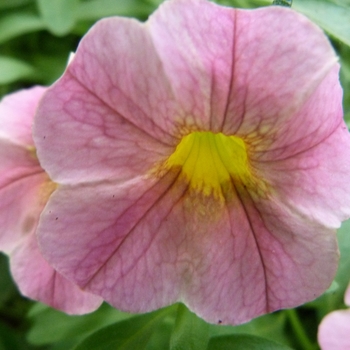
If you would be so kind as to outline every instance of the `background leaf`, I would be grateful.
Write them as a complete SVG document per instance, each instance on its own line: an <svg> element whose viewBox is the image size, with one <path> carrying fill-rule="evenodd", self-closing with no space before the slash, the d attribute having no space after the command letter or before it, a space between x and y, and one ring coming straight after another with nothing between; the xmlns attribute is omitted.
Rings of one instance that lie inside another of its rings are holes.
<svg viewBox="0 0 350 350"><path fill-rule="evenodd" d="M66 35L71 31L75 24L76 18L77 9L79 0L37 0L38 7L41 14L45 22L48 29L54 34L60 36Z"/></svg>
<svg viewBox="0 0 350 350"><path fill-rule="evenodd" d="M0 56L0 84L7 84L21 79L28 78L36 72L33 67L25 62L19 60L11 57Z"/></svg>
<svg viewBox="0 0 350 350"><path fill-rule="evenodd" d="M328 34L350 46L350 6L344 6L340 3L338 4L334 2L326 0L294 0L292 8L304 14L324 29Z"/></svg>
<svg viewBox="0 0 350 350"><path fill-rule="evenodd" d="M23 12L24 13L18 13L6 16L0 18L0 44L18 36L31 32L43 29L45 28L45 24L43 20L37 15Z"/></svg>
<svg viewBox="0 0 350 350"><path fill-rule="evenodd" d="M213 336L217 336L235 334L249 334L259 336L280 342L286 344L290 345L289 343L288 334L294 335L292 331L286 332L286 325L287 317L285 311L280 311L270 314L264 315L260 317L256 318L249 322L241 325L235 326L212 326L211 333Z"/></svg>
<svg viewBox="0 0 350 350"><path fill-rule="evenodd" d="M2 254L0 254L0 307L10 298L16 289L13 283L10 275L9 270L8 258L6 257Z"/></svg>
<svg viewBox="0 0 350 350"><path fill-rule="evenodd" d="M99 329L109 325L126 319L133 316L130 314L121 312L113 308L107 304L103 304L98 310L90 314L79 316L68 315L64 313L49 307L40 303L37 303L28 315L33 324L27 336L29 342L36 345L43 345L58 342L77 339L80 340Z"/></svg>
<svg viewBox="0 0 350 350"><path fill-rule="evenodd" d="M34 0L0 0L0 9L5 9L18 7L34 2Z"/></svg>
<svg viewBox="0 0 350 350"><path fill-rule="evenodd" d="M209 338L209 324L204 321L193 313L189 311L185 305L179 303L174 329L171 336L170 343L170 350L201 350L206 349L208 344Z"/></svg>
<svg viewBox="0 0 350 350"><path fill-rule="evenodd" d="M238 334L236 335L224 336L218 337L214 337L210 340L208 350L244 350L293 350L286 346L272 341L267 339L250 335Z"/></svg>
<svg viewBox="0 0 350 350"><path fill-rule="evenodd" d="M102 17L119 15L120 16L131 16L139 18L144 18L148 16L155 8L155 4L150 3L136 0L92 0L90 1L80 2L78 14L80 20L94 20L98 19Z"/></svg>
<svg viewBox="0 0 350 350"><path fill-rule="evenodd" d="M126 320L104 328L96 332L84 340L76 349L77 350L127 350L142 350L146 348L147 344L153 333L164 321L167 316L173 316L175 311L177 310L177 304L157 311L139 316L135 316Z"/></svg>
<svg viewBox="0 0 350 350"><path fill-rule="evenodd" d="M344 117L348 125L349 128L350 124L350 47L345 45L338 45L337 49L340 56L341 69L340 76L341 83L343 87L344 91L343 102L344 113Z"/></svg>

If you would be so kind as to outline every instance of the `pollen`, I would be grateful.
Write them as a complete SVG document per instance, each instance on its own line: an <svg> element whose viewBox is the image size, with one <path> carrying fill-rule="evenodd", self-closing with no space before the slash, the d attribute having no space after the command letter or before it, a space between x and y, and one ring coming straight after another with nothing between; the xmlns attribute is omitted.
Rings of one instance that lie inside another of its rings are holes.
<svg viewBox="0 0 350 350"><path fill-rule="evenodd" d="M235 186L243 185L245 186L255 182L249 162L247 148L244 140L236 136L227 136L222 133L202 132L192 132L181 139L174 152L166 161L165 166L168 169L181 167L181 177L187 181L190 189L201 193L205 196L213 196L217 198L224 198L223 190L231 187L226 184L231 183Z"/></svg>

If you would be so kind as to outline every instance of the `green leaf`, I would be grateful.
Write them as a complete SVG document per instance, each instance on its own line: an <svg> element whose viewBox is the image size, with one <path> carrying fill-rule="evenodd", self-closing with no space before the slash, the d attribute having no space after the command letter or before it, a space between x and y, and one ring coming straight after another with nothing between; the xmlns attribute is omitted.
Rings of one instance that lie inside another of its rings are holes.
<svg viewBox="0 0 350 350"><path fill-rule="evenodd" d="M38 7L41 14L44 20L49 31L51 31L54 35L61 36L68 34L71 31L75 24L76 20L77 11L79 0L37 0Z"/></svg>
<svg viewBox="0 0 350 350"><path fill-rule="evenodd" d="M288 343L288 336L286 330L286 322L287 318L284 311L279 311L274 313L264 315L254 319L247 323L241 325L235 326L221 326L217 325L212 327L211 333L213 336L217 336L237 334L249 334L266 338L279 342L284 343Z"/></svg>
<svg viewBox="0 0 350 350"><path fill-rule="evenodd" d="M51 85L55 81L63 74L68 62L68 55L64 51L60 51L55 55L50 56L46 55L41 55L40 53L33 55L32 60L33 64L36 68L39 73L35 82L46 85Z"/></svg>
<svg viewBox="0 0 350 350"><path fill-rule="evenodd" d="M337 274L335 279L339 286L339 291L343 294L348 285L350 281L350 224L350 220L345 221L337 233L338 241L340 252L340 260L338 269Z"/></svg>
<svg viewBox="0 0 350 350"><path fill-rule="evenodd" d="M76 350L126 350L144 350L153 333L162 323L167 316L171 315L175 312L177 305L146 314L140 316L136 316L118 323L104 328L94 333L77 346Z"/></svg>
<svg viewBox="0 0 350 350"><path fill-rule="evenodd" d="M292 8L304 14L324 29L327 33L350 46L350 7L338 5L330 0L294 0Z"/></svg>
<svg viewBox="0 0 350 350"><path fill-rule="evenodd" d="M206 349L208 344L209 338L209 325L204 321L188 310L183 304L179 304L176 318L175 325L171 338L170 343L170 350L201 350Z"/></svg>
<svg viewBox="0 0 350 350"><path fill-rule="evenodd" d="M33 350L35 349L28 344L25 339L25 335L23 329L23 324L18 320L8 318L8 315L3 315L2 313L0 321L0 350Z"/></svg>
<svg viewBox="0 0 350 350"><path fill-rule="evenodd" d="M17 13L0 18L0 44L5 42L13 38L27 33L36 31L45 28L45 24L43 20L37 16L32 14L26 13L17 12Z"/></svg>
<svg viewBox="0 0 350 350"><path fill-rule="evenodd" d="M233 350L231 349L238 350L293 350L286 346L272 341L267 339L250 335L237 334L233 335L216 337L211 338L208 349L206 350Z"/></svg>
<svg viewBox="0 0 350 350"><path fill-rule="evenodd" d="M26 5L34 1L35 0L14 0L8 1L10 0L0 0L0 9L4 9L11 8L19 7L25 5Z"/></svg>
<svg viewBox="0 0 350 350"><path fill-rule="evenodd" d="M78 15L80 20L94 20L109 16L123 16L142 17L146 17L155 9L155 5L152 4L150 5L142 3L136 0L91 0L92 1L82 2L79 6Z"/></svg>
<svg viewBox="0 0 350 350"><path fill-rule="evenodd" d="M343 103L344 113L344 117L347 123L348 127L350 126L350 47L349 47L345 45L339 45L338 53L340 56L341 69L340 76L341 83L344 90Z"/></svg>
<svg viewBox="0 0 350 350"><path fill-rule="evenodd" d="M4 254L0 253L0 307L9 299L16 290L9 271L9 266L8 259Z"/></svg>
<svg viewBox="0 0 350 350"><path fill-rule="evenodd" d="M28 64L24 62L10 57L0 56L0 84L6 84L11 83L24 78L28 78L34 74L35 72L34 68Z"/></svg>
<svg viewBox="0 0 350 350"><path fill-rule="evenodd" d="M274 0L273 3L273 5L276 5L290 7L292 4L292 0Z"/></svg>
<svg viewBox="0 0 350 350"><path fill-rule="evenodd" d="M169 349L170 338L174 327L175 315L176 314L174 314L167 317L165 317L164 321L157 326L154 330L150 338L150 339L144 349L145 350L165 349Z"/></svg>
<svg viewBox="0 0 350 350"><path fill-rule="evenodd" d="M60 341L64 341L78 338L80 340L94 332L104 327L126 319L132 317L132 315L118 311L107 304L103 304L98 310L90 314L79 316L72 316L51 308L38 302L31 310L28 316L30 319L33 325L28 333L28 341L33 344L40 345L48 344Z"/></svg>

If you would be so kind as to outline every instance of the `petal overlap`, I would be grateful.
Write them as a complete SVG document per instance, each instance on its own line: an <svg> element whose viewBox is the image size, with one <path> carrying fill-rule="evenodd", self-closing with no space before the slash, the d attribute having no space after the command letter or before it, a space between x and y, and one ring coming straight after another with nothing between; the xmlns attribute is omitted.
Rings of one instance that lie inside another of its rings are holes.
<svg viewBox="0 0 350 350"><path fill-rule="evenodd" d="M22 294L28 297L45 303L68 313L79 314L90 312L96 309L102 302L102 298L83 291L73 282L69 281L50 266L43 257L39 249L36 234L39 219L49 197L56 187L42 168L36 155L34 143L32 137L31 128L35 112L39 101L47 89L38 86L8 95L0 103L0 242L0 250L9 255L12 275Z"/></svg>

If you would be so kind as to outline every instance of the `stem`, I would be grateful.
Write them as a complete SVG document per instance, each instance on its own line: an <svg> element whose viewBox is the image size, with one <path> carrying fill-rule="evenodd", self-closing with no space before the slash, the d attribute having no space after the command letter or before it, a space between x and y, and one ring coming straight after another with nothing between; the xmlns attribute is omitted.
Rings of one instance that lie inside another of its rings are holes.
<svg viewBox="0 0 350 350"><path fill-rule="evenodd" d="M304 330L304 328L300 321L300 320L295 309L289 309L284 311L286 312L286 313L297 337L300 344L304 350L314 350L316 346L312 343Z"/></svg>

